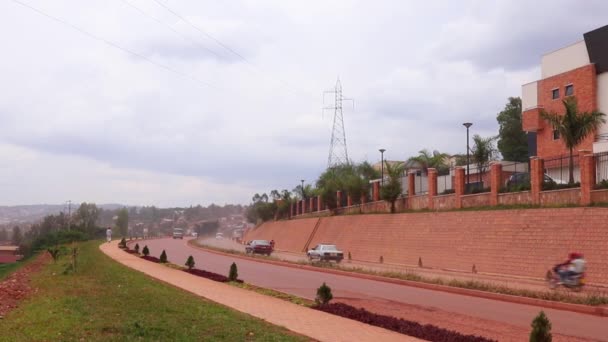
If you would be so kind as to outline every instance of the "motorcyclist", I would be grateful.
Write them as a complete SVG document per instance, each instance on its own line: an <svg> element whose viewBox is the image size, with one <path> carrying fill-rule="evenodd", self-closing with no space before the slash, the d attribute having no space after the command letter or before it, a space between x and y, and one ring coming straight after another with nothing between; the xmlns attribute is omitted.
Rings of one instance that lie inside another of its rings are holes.
<svg viewBox="0 0 608 342"><path fill-rule="evenodd" d="M554 271L560 276L560 283L570 282L576 277L584 273L585 269L585 262L583 254L575 252L573 252L568 255L568 259L565 263L559 264L554 267Z"/></svg>

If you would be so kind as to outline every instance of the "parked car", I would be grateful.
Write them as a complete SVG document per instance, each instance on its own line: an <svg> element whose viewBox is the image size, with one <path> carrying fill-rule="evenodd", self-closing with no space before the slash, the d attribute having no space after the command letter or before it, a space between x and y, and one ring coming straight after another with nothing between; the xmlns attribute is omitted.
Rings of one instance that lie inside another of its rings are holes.
<svg viewBox="0 0 608 342"><path fill-rule="evenodd" d="M216 233L216 239L223 239L223 234L221 233Z"/></svg>
<svg viewBox="0 0 608 342"><path fill-rule="evenodd" d="M246 245L245 250L247 254L265 254L269 256L273 251L273 249L269 241L265 240L252 240Z"/></svg>
<svg viewBox="0 0 608 342"><path fill-rule="evenodd" d="M319 244L307 252L307 257L312 261L317 258L319 261L325 261L334 260L338 263L341 262L344 256L343 252L337 249L336 245L330 244Z"/></svg>
<svg viewBox="0 0 608 342"><path fill-rule="evenodd" d="M183 229L181 228L175 228L173 229L173 233L172 235L173 239L183 239Z"/></svg>
<svg viewBox="0 0 608 342"><path fill-rule="evenodd" d="M517 186L523 186L525 185L530 186L530 173L517 172L519 173L513 173L509 178L506 183L506 188L511 189ZM546 174L544 176L544 183L549 184L568 184L561 180L552 178Z"/></svg>

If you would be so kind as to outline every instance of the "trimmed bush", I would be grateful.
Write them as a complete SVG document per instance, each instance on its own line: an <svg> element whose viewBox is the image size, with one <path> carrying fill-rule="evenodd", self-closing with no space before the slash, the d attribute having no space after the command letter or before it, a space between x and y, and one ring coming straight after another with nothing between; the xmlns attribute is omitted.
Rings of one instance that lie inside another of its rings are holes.
<svg viewBox="0 0 608 342"><path fill-rule="evenodd" d="M127 248L126 241L124 237L123 237L119 243L119 248Z"/></svg>
<svg viewBox="0 0 608 342"><path fill-rule="evenodd" d="M190 255L187 260L185 264L185 266L187 266L189 270L193 270L192 269L195 265L195 263L194 258Z"/></svg>
<svg viewBox="0 0 608 342"><path fill-rule="evenodd" d="M316 303L322 305L328 304L333 298L332 292L330 287L326 285L325 281L317 290L317 294L315 300Z"/></svg>
<svg viewBox="0 0 608 342"><path fill-rule="evenodd" d="M135 253L139 254L139 248L140 250L139 244L136 244L134 248Z"/></svg>
<svg viewBox="0 0 608 342"><path fill-rule="evenodd" d="M150 253L148 248L147 245L145 245L142 251L142 253L144 256L148 256Z"/></svg>
<svg viewBox="0 0 608 342"><path fill-rule="evenodd" d="M160 256L160 262L163 263L167 263L167 256L165 250L163 250Z"/></svg>
<svg viewBox="0 0 608 342"><path fill-rule="evenodd" d="M238 272L236 263L233 262L231 266L230 265L229 275L228 277L229 281L236 281L238 277Z"/></svg>
<svg viewBox="0 0 608 342"><path fill-rule="evenodd" d="M543 311L541 311L536 317L531 324L532 328L529 341L532 342L552 342L552 336L551 331L552 325Z"/></svg>

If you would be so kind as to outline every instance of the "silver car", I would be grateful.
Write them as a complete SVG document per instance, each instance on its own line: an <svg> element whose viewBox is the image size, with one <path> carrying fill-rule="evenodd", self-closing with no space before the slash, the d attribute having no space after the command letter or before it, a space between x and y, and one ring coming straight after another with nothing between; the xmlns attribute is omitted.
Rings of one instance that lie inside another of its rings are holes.
<svg viewBox="0 0 608 342"><path fill-rule="evenodd" d="M337 249L336 245L330 244L319 244L307 252L307 255L310 261L312 261L316 259L320 261L326 261L333 260L340 264L344 256L343 252Z"/></svg>

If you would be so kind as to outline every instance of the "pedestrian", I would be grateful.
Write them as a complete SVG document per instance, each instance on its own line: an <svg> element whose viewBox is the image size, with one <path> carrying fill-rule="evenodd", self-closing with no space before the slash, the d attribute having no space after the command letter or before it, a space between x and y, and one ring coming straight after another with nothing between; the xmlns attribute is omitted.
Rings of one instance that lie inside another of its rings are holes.
<svg viewBox="0 0 608 342"><path fill-rule="evenodd" d="M112 239L112 232L111 227L108 227L106 231L107 242L110 243Z"/></svg>

